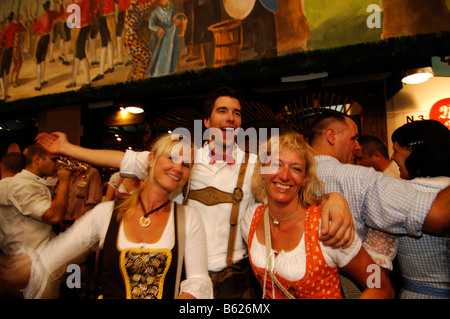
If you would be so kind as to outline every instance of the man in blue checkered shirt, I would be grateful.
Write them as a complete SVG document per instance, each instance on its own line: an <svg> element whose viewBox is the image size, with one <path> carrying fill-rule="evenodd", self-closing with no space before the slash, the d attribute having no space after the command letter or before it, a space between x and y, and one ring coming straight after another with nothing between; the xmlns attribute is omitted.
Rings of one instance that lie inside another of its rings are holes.
<svg viewBox="0 0 450 319"><path fill-rule="evenodd" d="M449 232L450 216L450 186L443 190L427 185L420 184L416 182L399 180L370 168L349 164L354 162L354 151L360 149L357 126L351 118L340 113L330 111L317 116L310 129L309 136L309 142L316 154L318 177L324 182L326 193L335 192L342 193L349 203L350 209L353 215L356 232L364 239L367 231L367 226L389 233L396 234L420 235L422 231L441 234Z"/></svg>

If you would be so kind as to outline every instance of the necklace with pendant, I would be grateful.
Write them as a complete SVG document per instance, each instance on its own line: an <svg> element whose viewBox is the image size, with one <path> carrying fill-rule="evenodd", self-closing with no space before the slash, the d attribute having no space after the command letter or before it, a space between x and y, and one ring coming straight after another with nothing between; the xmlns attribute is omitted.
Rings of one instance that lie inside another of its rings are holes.
<svg viewBox="0 0 450 319"><path fill-rule="evenodd" d="M289 219L295 215L297 211L297 208L290 216L283 218L276 218L271 214L270 210L268 211L270 216L271 216L273 220L273 224L276 226L278 226L280 222L285 220Z"/></svg>
<svg viewBox="0 0 450 319"><path fill-rule="evenodd" d="M161 209L167 205L170 201L170 198L169 200L160 206L146 213L142 216L140 217L139 221L139 225L142 227L148 227L151 223L150 215ZM142 202L141 198L139 196L139 201L142 208L144 212L146 211Z"/></svg>

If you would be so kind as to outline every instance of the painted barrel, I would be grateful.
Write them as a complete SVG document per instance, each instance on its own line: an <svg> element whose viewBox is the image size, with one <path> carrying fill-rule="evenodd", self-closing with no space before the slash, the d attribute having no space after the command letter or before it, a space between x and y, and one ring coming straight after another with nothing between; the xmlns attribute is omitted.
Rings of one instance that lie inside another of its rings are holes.
<svg viewBox="0 0 450 319"><path fill-rule="evenodd" d="M239 62L240 58L240 51L242 48L243 43L242 24L240 20L226 20L212 25L207 29L212 32L214 36L215 42L214 67L218 67Z"/></svg>

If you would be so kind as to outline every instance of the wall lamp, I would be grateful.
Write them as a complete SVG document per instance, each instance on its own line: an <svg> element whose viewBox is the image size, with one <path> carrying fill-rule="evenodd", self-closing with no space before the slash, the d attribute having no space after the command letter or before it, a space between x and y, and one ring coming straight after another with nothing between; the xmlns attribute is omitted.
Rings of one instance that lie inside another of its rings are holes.
<svg viewBox="0 0 450 319"><path fill-rule="evenodd" d="M433 71L431 67L425 67L423 68L411 69L404 72L402 82L406 84L416 84L421 83L426 81L430 78L434 76L434 75Z"/></svg>
<svg viewBox="0 0 450 319"><path fill-rule="evenodd" d="M130 113L135 114L139 114L144 112L143 108L135 106L129 106L125 107L121 107L121 110L124 110Z"/></svg>

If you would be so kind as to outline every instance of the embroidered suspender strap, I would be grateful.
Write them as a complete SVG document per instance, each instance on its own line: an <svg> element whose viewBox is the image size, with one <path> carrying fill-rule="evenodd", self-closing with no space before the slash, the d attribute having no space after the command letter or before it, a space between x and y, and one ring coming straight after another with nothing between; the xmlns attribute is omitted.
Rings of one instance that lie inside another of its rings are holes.
<svg viewBox="0 0 450 319"><path fill-rule="evenodd" d="M270 225L269 220L268 207L267 207L264 214L264 224L265 238L265 242L267 258L268 265L267 266L269 275L273 281L284 294L287 298L291 299L295 299L295 297L291 295L287 289L281 284L273 273L272 271L273 263L272 265L271 250L272 250L271 245Z"/></svg>
<svg viewBox="0 0 450 319"><path fill-rule="evenodd" d="M226 261L227 265L231 267L235 263L233 258L234 254L234 250L237 232L239 212L240 203L244 195L242 189L244 181L246 170L249 160L249 153L246 152L244 162L241 164L237 184L233 192L233 203L230 218L230 230L228 244L227 253L227 257Z"/></svg>
<svg viewBox="0 0 450 319"><path fill-rule="evenodd" d="M198 201L208 206L212 206L223 203L234 203L234 193L230 193L224 192L214 187L208 187L198 190L192 190L189 192L188 199Z"/></svg>
<svg viewBox="0 0 450 319"><path fill-rule="evenodd" d="M186 239L185 228L185 207L182 205L178 205L174 202L174 216L177 220L177 227L178 255L176 275L175 284L174 294L174 298L177 298L179 294L179 289L181 280L181 276L184 263L185 239Z"/></svg>

